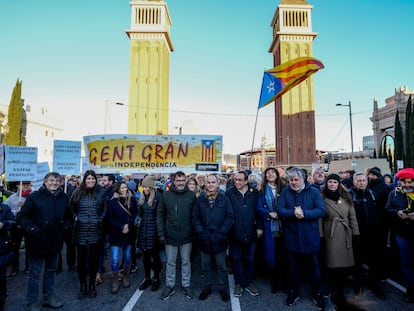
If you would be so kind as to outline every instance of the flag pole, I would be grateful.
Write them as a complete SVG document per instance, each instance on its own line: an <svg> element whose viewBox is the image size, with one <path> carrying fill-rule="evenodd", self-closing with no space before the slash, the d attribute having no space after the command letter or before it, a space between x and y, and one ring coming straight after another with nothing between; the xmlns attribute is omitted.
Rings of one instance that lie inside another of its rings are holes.
<svg viewBox="0 0 414 311"><path fill-rule="evenodd" d="M251 149L251 152L249 164L249 168L251 171L252 167L253 154L254 144L255 136L256 132L257 122L258 118L259 108L257 110L255 122L253 134Z"/></svg>

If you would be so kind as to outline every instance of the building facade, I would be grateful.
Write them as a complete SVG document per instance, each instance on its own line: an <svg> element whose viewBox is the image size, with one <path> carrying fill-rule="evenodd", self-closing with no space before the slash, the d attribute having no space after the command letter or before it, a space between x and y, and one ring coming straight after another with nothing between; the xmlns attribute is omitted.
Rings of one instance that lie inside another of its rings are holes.
<svg viewBox="0 0 414 311"><path fill-rule="evenodd" d="M315 137L314 92L313 78L312 76L285 94L275 102L275 130L276 160L278 165L285 165L288 163L294 165L309 165L315 160L316 144ZM274 62L274 67L299 57L313 57L313 52L312 45L317 33L312 31L312 25L311 10L314 7L304 0L281 0L272 19L271 26L273 30L273 40L268 51L273 54Z"/></svg>

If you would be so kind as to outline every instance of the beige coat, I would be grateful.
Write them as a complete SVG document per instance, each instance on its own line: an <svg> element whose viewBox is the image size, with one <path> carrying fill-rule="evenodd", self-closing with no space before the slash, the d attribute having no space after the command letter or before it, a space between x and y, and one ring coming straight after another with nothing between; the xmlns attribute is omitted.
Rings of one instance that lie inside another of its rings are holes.
<svg viewBox="0 0 414 311"><path fill-rule="evenodd" d="M326 215L322 220L321 231L322 229L322 236L325 242L325 263L328 268L350 267L354 265L354 260L352 244L352 235L359 235L359 230L354 207L342 198L341 198L336 202L327 198L323 198L326 205Z"/></svg>

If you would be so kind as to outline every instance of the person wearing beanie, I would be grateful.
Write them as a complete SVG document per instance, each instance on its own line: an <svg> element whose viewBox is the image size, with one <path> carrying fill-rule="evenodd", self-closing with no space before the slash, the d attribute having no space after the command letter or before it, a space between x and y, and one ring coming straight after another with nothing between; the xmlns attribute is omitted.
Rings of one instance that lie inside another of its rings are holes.
<svg viewBox="0 0 414 311"><path fill-rule="evenodd" d="M353 186L350 191L353 201L359 228L360 236L354 239L353 243L355 264L355 268L353 272L354 282L354 291L359 294L363 292L366 270L363 265L368 265L368 287L374 295L383 300L386 298L382 288L381 281L384 271L384 256L386 244L386 228L384 218L384 211L380 209L380 202L377 195L368 185L367 177L364 172L356 172L353 178Z"/></svg>
<svg viewBox="0 0 414 311"><path fill-rule="evenodd" d="M159 289L160 285L160 277L159 275L162 268L162 265L159 253L160 249L158 241L156 220L158 203L160 202L161 193L155 189L156 178L152 175L147 175L142 182L142 194L138 202L138 226L139 224L138 234L137 247L142 250L145 279L139 285L139 290L144 290L152 285L151 291L155 291ZM153 277L151 280L151 268L153 271Z"/></svg>
<svg viewBox="0 0 414 311"><path fill-rule="evenodd" d="M403 298L407 303L414 303L414 203L414 168L407 168L401 170L396 174L396 178L398 178L401 186L396 188L390 193L386 207L387 214L390 215L395 222L395 241L399 250L399 256L401 271L404 278L404 284L407 290Z"/></svg>
<svg viewBox="0 0 414 311"><path fill-rule="evenodd" d="M322 190L322 194L326 208L326 215L322 218L321 234L325 244L325 263L329 272L328 274L331 293L331 300L335 303L345 298L345 284L350 272L350 267L354 266L354 257L352 245L352 236L359 236L359 230L351 195L342 187L339 175L335 174L330 174L326 179L326 185Z"/></svg>

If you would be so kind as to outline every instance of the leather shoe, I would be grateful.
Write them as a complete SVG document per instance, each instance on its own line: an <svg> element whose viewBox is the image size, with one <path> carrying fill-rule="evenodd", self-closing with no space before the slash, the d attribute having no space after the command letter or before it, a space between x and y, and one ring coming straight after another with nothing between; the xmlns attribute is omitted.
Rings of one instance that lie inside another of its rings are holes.
<svg viewBox="0 0 414 311"><path fill-rule="evenodd" d="M152 282L150 278L146 278L140 283L139 288L139 290L145 290L148 286L152 285Z"/></svg>
<svg viewBox="0 0 414 311"><path fill-rule="evenodd" d="M199 300L203 300L207 299L210 294L211 296L212 291L211 288L207 287L205 288L204 288L202 292L201 292L199 296Z"/></svg>
<svg viewBox="0 0 414 311"><path fill-rule="evenodd" d="M220 293L222 301L227 302L230 300L229 292L228 292L227 288L224 288L220 290Z"/></svg>
<svg viewBox="0 0 414 311"><path fill-rule="evenodd" d="M154 279L153 278L152 283L151 291L157 291L160 287L160 283L159 279Z"/></svg>

